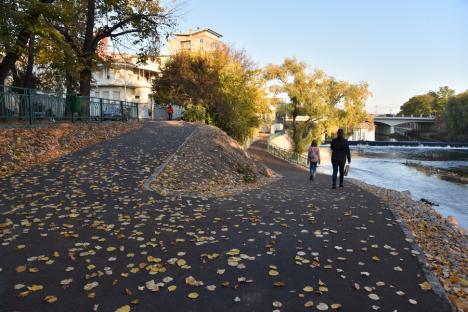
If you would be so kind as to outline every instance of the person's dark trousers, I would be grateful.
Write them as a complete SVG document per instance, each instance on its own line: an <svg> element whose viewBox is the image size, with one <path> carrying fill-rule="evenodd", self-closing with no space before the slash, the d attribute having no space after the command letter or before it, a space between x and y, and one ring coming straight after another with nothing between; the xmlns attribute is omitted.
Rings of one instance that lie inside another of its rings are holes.
<svg viewBox="0 0 468 312"><path fill-rule="evenodd" d="M168 113L168 120L172 120L172 114L170 113Z"/></svg>
<svg viewBox="0 0 468 312"><path fill-rule="evenodd" d="M338 161L336 162L332 162L333 171L332 180L332 186L335 187L336 187L337 175L339 169L340 179L340 186L344 185L343 184L344 174L345 161L342 162Z"/></svg>

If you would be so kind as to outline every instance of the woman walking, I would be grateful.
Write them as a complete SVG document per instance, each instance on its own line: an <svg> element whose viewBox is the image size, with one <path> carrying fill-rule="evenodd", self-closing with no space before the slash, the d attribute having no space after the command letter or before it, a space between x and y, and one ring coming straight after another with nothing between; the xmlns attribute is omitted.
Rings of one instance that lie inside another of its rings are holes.
<svg viewBox="0 0 468 312"><path fill-rule="evenodd" d="M308 156L307 160L310 165L310 180L314 180L316 174L317 166L320 162L320 150L317 146L317 141L313 140L308 150Z"/></svg>

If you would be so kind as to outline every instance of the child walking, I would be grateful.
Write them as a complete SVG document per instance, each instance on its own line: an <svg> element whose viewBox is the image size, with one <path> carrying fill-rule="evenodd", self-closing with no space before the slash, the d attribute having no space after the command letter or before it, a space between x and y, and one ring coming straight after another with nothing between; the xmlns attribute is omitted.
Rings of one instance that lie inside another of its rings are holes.
<svg viewBox="0 0 468 312"><path fill-rule="evenodd" d="M317 166L320 162L320 150L317 146L317 141L313 140L308 150L308 156L307 160L310 165L310 180L314 180L316 174Z"/></svg>

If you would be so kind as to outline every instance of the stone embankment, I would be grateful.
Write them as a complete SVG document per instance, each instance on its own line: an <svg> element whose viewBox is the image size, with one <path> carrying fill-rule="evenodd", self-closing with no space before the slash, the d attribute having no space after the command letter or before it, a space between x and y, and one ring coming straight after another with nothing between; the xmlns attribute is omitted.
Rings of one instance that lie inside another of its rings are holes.
<svg viewBox="0 0 468 312"><path fill-rule="evenodd" d="M410 191L400 192L370 185L358 180L350 179L353 183L386 201L408 237L408 240L414 240L421 252L421 259L428 271L436 276L447 293L449 298L460 311L468 311L468 257L467 252L468 242L465 230L457 225L457 220L453 217L444 218L430 205L412 200Z"/></svg>

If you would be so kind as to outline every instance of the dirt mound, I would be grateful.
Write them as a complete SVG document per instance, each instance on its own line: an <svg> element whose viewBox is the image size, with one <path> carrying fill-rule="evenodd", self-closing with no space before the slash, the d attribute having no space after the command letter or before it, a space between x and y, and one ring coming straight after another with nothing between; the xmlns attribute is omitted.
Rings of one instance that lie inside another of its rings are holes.
<svg viewBox="0 0 468 312"><path fill-rule="evenodd" d="M151 188L165 195L178 194L201 196L218 196L229 195L243 190L247 188L253 188L268 182L274 175L272 171L256 161L233 139L220 129L212 126L199 125L188 139L168 162L160 173L151 184Z"/></svg>
<svg viewBox="0 0 468 312"><path fill-rule="evenodd" d="M125 123L119 122L93 123L78 123L65 123L51 124L33 128L14 128L0 129L0 176L6 176L18 171L24 170L49 161L78 150L89 145L104 141L141 127L144 123L130 122Z"/></svg>

